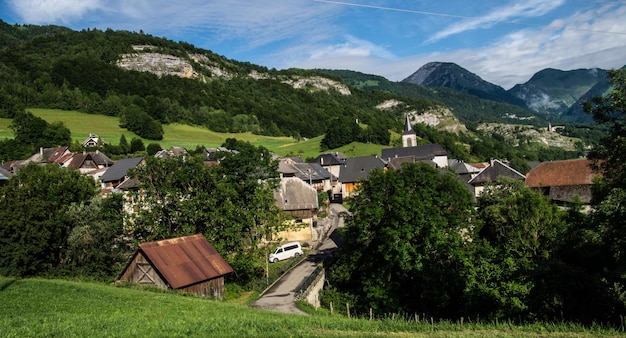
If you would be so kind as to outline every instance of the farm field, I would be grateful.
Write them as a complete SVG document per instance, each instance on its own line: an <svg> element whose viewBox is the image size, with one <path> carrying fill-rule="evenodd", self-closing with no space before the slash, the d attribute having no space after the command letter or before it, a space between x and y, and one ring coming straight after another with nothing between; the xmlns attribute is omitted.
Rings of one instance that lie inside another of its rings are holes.
<svg viewBox="0 0 626 338"><path fill-rule="evenodd" d="M257 146L263 146L281 156L300 156L304 159L317 157L320 153L320 142L323 136L297 142L291 137L273 137L256 135L249 133L217 133L204 128L180 124L163 125L164 131L164 139L157 141L144 139L129 131L119 127L118 117L88 114L75 111L69 111L53 109L27 108L28 111L50 123L56 121L61 121L71 132L73 140L80 143L86 139L89 134L96 134L106 141L117 145L122 134L129 142L133 138L140 138L146 146L151 143L158 143L165 149L175 146L184 147L191 151L199 145L209 148L219 147L227 138L235 138L239 140L247 141ZM332 151L342 152L351 157L379 154L384 146L371 144L353 143ZM9 126L12 119L0 118L0 140L15 137Z"/></svg>
<svg viewBox="0 0 626 338"><path fill-rule="evenodd" d="M135 337L155 336L160 337L206 337L210 336L279 337L291 336L314 337L592 337L600 336L611 337L623 336L623 333L611 329L593 328L561 324L539 324L519 326L508 323L493 324L451 323L447 322L430 324L430 322L388 318L379 320L354 319L308 308L309 316L291 315L250 308L243 305L204 299L156 290L145 290L102 284L61 280L33 279L16 279L0 277L0 331L4 337L31 337L40 336L87 337L112 336Z"/></svg>

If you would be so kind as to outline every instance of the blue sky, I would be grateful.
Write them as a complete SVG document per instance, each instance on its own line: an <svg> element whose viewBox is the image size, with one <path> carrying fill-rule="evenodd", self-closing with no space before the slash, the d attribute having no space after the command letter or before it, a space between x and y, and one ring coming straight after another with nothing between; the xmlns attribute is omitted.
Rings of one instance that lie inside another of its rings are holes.
<svg viewBox="0 0 626 338"><path fill-rule="evenodd" d="M279 69L294 67L309 68L349 69L383 76L394 81L402 80L430 61L454 62L487 80L508 89L518 83L524 83L535 73L545 68L570 69L598 67L608 69L626 66L626 0L526 0L522 1L498 0L467 1L449 0L412 1L402 0L354 0L338 1L316 0L3 0L0 4L0 18L8 23L61 25L77 30L91 28L139 31L177 41L184 41L233 59Z"/></svg>

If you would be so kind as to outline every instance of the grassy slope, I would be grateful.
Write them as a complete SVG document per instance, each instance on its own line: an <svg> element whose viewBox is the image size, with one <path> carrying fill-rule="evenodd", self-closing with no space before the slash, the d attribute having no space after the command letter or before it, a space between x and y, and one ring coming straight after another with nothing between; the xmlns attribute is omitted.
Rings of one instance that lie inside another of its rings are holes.
<svg viewBox="0 0 626 338"><path fill-rule="evenodd" d="M560 325L538 325L519 327L507 324L485 325L440 323L433 325L426 321L419 322L389 319L381 320L349 319L341 316L325 314L305 316L284 314L250 308L240 305L183 296L169 292L159 292L116 287L108 285L57 280L33 279L12 279L0 277L0 331L4 337L56 336L70 337L119 336L199 337L218 336L266 336L275 337L298 336L351 337L357 336L446 337L543 337L547 336L568 337L619 336L619 332Z"/></svg>
<svg viewBox="0 0 626 338"><path fill-rule="evenodd" d="M164 125L164 140L156 141L142 139L146 146L150 143L158 143L163 147L180 146L192 150L199 145L203 145L208 148L220 146L228 138L235 138L246 141L258 146L262 145L280 156L292 155L307 158L313 158L320 154L320 142L324 136L298 142L288 137L271 137L255 135L248 133L231 134L227 133L219 133L203 128L179 124ZM129 143L132 138L139 138L137 135L119 127L118 119L114 117L87 114L75 111L66 111L62 110L29 108L27 110L49 122L62 121L71 131L73 140L80 142L84 141L90 133L97 134L107 142L117 144L122 134L124 134ZM343 152L352 157L376 154L380 154L383 146L368 144L354 143L335 150L336 151ZM13 138L14 134L8 127L12 120L8 119L0 118L0 139Z"/></svg>

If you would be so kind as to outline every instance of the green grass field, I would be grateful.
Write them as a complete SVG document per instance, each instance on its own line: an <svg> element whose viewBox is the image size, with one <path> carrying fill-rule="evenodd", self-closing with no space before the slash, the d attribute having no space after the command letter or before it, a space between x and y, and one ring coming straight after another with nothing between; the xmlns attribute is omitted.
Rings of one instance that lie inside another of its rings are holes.
<svg viewBox="0 0 626 338"><path fill-rule="evenodd" d="M4 337L148 337L346 337L571 337L622 336L619 331L560 324L517 326L505 323L489 325L466 323L437 323L391 318L375 320L348 318L310 309L308 316L282 314L266 310L249 308L243 305L204 299L167 292L145 290L102 284L57 280L35 279L14 279L0 277L0 335Z"/></svg>
<svg viewBox="0 0 626 338"><path fill-rule="evenodd" d="M263 146L281 156L300 156L304 159L317 157L320 153L320 143L322 136L298 142L289 137L272 137L256 135L249 133L217 133L204 128L180 124L164 125L164 140L157 141L142 139L146 146L150 143L158 143L164 148L169 148L173 146L185 147L189 150L193 150L199 145L211 148L219 146L228 138L236 138L240 140L247 141L257 146ZM54 109L27 108L28 111L50 123L56 121L62 121L71 132L72 139L81 143L92 133L98 135L107 142L118 145L121 135L125 135L129 143L132 138L140 138L135 134L119 127L119 121L117 117L87 114L76 111L69 111ZM351 157L380 154L383 146L370 144L354 143L334 150L342 152ZM12 119L0 118L0 139L13 138L14 134L9 128Z"/></svg>

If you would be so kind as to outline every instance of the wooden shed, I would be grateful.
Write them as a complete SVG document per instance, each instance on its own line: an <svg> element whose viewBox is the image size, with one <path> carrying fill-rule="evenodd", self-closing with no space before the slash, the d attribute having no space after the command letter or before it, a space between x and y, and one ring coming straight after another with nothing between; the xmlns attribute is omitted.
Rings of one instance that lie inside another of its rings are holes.
<svg viewBox="0 0 626 338"><path fill-rule="evenodd" d="M165 289L174 289L199 295L205 297L210 297L222 299L224 294L224 275L233 272L232 267L222 258L216 250L201 233L194 235L140 244L122 271L115 280L120 281L136 283L143 285L151 285Z"/></svg>

